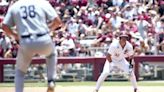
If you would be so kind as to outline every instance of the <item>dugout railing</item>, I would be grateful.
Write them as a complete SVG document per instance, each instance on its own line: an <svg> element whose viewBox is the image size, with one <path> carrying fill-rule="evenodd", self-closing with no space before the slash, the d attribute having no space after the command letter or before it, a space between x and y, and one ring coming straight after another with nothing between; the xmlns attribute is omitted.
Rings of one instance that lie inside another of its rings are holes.
<svg viewBox="0 0 164 92"><path fill-rule="evenodd" d="M135 70L136 79L139 80L139 75L140 77L139 72L139 66L140 68L139 64L143 62L148 62L153 63L151 62L156 63L162 63L163 65L164 61L164 55L146 55L144 56L135 56L134 59L135 64L134 69L135 69L134 72Z"/></svg>
<svg viewBox="0 0 164 92"><path fill-rule="evenodd" d="M93 80L97 80L97 79L99 76L103 67L103 65L105 61L105 57L59 57L58 60L58 64L71 64L69 63L73 64L76 63L88 64L92 64L93 66ZM3 82L4 80L4 65L7 64L15 64L16 60L17 59L11 58L3 58L5 59L0 59L0 82ZM46 61L44 58L33 58L32 64L44 64Z"/></svg>
<svg viewBox="0 0 164 92"><path fill-rule="evenodd" d="M63 64L68 64L72 63L72 64L76 63L80 63L85 64L83 63L93 64L93 80L95 80L95 82L98 78L103 68L104 63L105 61L105 57L59 57L58 60L59 65L60 63ZM146 55L144 56L134 56L134 58L135 66L134 64L135 69L134 67L135 71L136 79L139 80L139 63L144 62L157 62L164 63L164 55ZM4 65L7 64L15 64L15 62L16 60L12 58L6 58L4 59L0 59L0 82L3 82L4 80L3 75L4 77ZM43 58L34 58L32 64L43 64L45 63L45 59Z"/></svg>

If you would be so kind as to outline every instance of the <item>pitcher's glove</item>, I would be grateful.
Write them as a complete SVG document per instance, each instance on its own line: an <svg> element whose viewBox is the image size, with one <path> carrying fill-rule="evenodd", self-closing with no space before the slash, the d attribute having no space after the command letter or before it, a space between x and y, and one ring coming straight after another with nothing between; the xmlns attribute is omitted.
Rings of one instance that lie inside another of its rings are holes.
<svg viewBox="0 0 164 92"><path fill-rule="evenodd" d="M129 67L130 68L132 69L133 68L133 64L130 64Z"/></svg>

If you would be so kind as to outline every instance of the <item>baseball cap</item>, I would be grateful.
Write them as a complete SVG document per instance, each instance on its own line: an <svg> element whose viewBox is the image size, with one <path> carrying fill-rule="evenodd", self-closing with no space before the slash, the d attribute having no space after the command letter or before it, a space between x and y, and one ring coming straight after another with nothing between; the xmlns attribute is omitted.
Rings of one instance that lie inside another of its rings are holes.
<svg viewBox="0 0 164 92"><path fill-rule="evenodd" d="M149 13L155 15L158 13L154 10L150 10Z"/></svg>
<svg viewBox="0 0 164 92"><path fill-rule="evenodd" d="M127 37L128 38L129 37L127 33L125 32L121 32L119 37Z"/></svg>
<svg viewBox="0 0 164 92"><path fill-rule="evenodd" d="M164 18L163 19L162 17L161 22L164 22Z"/></svg>
<svg viewBox="0 0 164 92"><path fill-rule="evenodd" d="M4 30L0 29L0 33L3 33L3 31Z"/></svg>

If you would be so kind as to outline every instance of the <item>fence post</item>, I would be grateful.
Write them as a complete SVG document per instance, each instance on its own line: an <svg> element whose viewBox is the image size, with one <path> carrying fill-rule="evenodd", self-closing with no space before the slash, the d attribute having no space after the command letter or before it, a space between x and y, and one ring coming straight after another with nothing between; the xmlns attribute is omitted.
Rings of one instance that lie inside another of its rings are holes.
<svg viewBox="0 0 164 92"><path fill-rule="evenodd" d="M1 82L5 81L3 79L4 75L3 71L4 73L3 68L3 64L0 63L0 82ZM0 62L1 62L1 61L0 60Z"/></svg>
<svg viewBox="0 0 164 92"><path fill-rule="evenodd" d="M103 66L105 62L105 58L95 58L94 61L94 65L93 63L94 67L93 74L94 72L93 77L94 75L94 81L98 81L96 80L98 79L100 74L101 74L101 70L103 69Z"/></svg>

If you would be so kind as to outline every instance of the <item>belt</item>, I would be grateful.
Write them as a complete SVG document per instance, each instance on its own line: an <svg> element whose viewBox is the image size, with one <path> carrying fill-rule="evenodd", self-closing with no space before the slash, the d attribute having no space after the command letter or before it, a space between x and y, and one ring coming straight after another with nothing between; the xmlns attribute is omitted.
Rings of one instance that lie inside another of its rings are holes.
<svg viewBox="0 0 164 92"><path fill-rule="evenodd" d="M29 34L27 35L22 35L21 38L29 38L35 34ZM46 35L48 32L40 34L36 34L36 37L40 37Z"/></svg>

